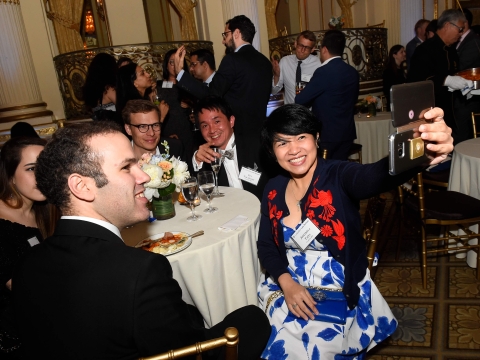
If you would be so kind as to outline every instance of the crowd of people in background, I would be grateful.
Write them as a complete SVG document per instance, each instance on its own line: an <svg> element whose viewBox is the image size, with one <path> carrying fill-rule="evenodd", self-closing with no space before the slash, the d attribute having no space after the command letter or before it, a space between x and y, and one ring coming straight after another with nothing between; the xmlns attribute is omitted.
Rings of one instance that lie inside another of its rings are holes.
<svg viewBox="0 0 480 360"><path fill-rule="evenodd" d="M99 53L91 62L83 89L85 104L91 111L93 122L59 129L48 143L27 129L4 145L0 154L0 269L1 293L0 353L11 358L140 358L223 335L224 328L235 326L240 331L239 359L336 358L366 359L366 352L394 332L398 323L369 275L365 245L360 232L359 201L395 187L413 176L420 168L390 177L386 158L367 166L346 161L355 137L354 108L359 96L359 73L341 59L347 41L343 31L327 30L318 49L314 32L304 31L296 38L294 54L269 60L252 46L256 28L246 16L240 15L226 21L222 42L228 51L217 68L213 55L207 48L193 51L187 64L185 46L165 53L160 81L130 59ZM125 246L120 230L148 218L143 186L150 178L136 165L144 152L163 153L166 140L172 154L187 162L191 175L209 168L214 157L222 156L210 148L215 147L225 154L218 184L250 191L261 200L261 220L258 238L258 256L265 271L258 285L258 304L239 309L208 330L197 308L183 302L181 290L165 257ZM405 47L397 44L391 48L384 74L384 92L387 98L392 85L429 79L434 80L436 107L424 115L434 121L419 128L433 157L430 165L441 162L453 149L453 143L469 137L463 119L468 111L478 109L479 101L461 91L472 84L454 74L461 69L480 66L480 53L472 50L480 41L472 29L471 13L447 9L435 23L422 19L415 26L416 37ZM320 316L310 290L318 287L343 294L346 314L342 323L332 323ZM265 117L270 95L284 88L285 105ZM292 240L293 233L308 224L313 239L304 248ZM253 169L260 175L256 182L239 177L243 167ZM205 358L218 359L221 353L212 351ZM439 49L448 47L449 62Z"/></svg>

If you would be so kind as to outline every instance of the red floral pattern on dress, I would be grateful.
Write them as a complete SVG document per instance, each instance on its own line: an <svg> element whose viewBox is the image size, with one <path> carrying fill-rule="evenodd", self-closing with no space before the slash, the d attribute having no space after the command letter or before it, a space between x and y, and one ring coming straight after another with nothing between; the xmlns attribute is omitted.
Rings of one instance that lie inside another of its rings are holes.
<svg viewBox="0 0 480 360"><path fill-rule="evenodd" d="M338 219L336 223L333 219L331 222L332 222L333 228L336 235L331 237L335 240L336 240L339 250L342 250L345 244L344 227L342 223Z"/></svg>
<svg viewBox="0 0 480 360"><path fill-rule="evenodd" d="M322 235L326 237L330 237L332 235L333 231L330 225L325 225L321 227L320 231ZM332 223L334 222L332 219Z"/></svg>
<svg viewBox="0 0 480 360"><path fill-rule="evenodd" d="M271 221L273 238L276 245L279 246L278 241L278 221L283 213L283 211L277 211L277 209L276 205L272 205L270 201L268 203L269 213L269 217ZM276 194L276 191L273 196L273 198ZM273 192L271 191L269 195Z"/></svg>
<svg viewBox="0 0 480 360"><path fill-rule="evenodd" d="M271 200L273 200L275 198L277 194L276 190L271 190L268 195L268 199Z"/></svg>
<svg viewBox="0 0 480 360"><path fill-rule="evenodd" d="M310 205L309 207L314 208L321 206L323 207L323 212L318 216L325 221L329 222L332 217L335 213L336 209L332 206L333 198L330 190L325 191L321 190L313 189L313 193L309 195L308 201Z"/></svg>
<svg viewBox="0 0 480 360"><path fill-rule="evenodd" d="M311 220L314 225L318 228L320 226L317 220L315 219L313 219Z"/></svg>
<svg viewBox="0 0 480 360"><path fill-rule="evenodd" d="M309 209L307 212L306 216L311 220L313 221L315 217L315 214L313 210Z"/></svg>

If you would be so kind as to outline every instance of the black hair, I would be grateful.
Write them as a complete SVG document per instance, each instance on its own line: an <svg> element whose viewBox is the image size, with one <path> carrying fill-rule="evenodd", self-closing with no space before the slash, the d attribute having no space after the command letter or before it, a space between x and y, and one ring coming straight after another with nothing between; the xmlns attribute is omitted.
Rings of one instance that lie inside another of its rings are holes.
<svg viewBox="0 0 480 360"><path fill-rule="evenodd" d="M116 74L117 66L115 58L111 55L106 53L99 53L94 57L89 66L84 84L82 90L84 103L90 108L95 108L102 100L104 92L109 88L115 88L116 84Z"/></svg>
<svg viewBox="0 0 480 360"><path fill-rule="evenodd" d="M193 55L197 56L198 60L201 64L206 61L209 66L211 70L216 70L215 59L213 53L207 49L198 49L190 54L190 59Z"/></svg>
<svg viewBox="0 0 480 360"><path fill-rule="evenodd" d="M14 124L10 130L11 138L20 137L39 137L38 133L37 133L32 125L26 122L16 122L18 123Z"/></svg>
<svg viewBox="0 0 480 360"><path fill-rule="evenodd" d="M330 55L335 56L342 56L345 46L346 42L346 38L344 33L338 30L330 30L325 33L321 46L327 48Z"/></svg>
<svg viewBox="0 0 480 360"><path fill-rule="evenodd" d="M273 156L273 144L278 138L278 134L291 135L297 135L305 133L310 134L316 139L319 133L320 126L318 121L314 114L309 109L304 106L296 104L288 104L274 110L268 117L264 124L261 134L263 146L269 154Z"/></svg>
<svg viewBox="0 0 480 360"><path fill-rule="evenodd" d="M162 66L162 76L164 80L169 80L168 64L170 57L178 50L175 48L170 50L165 54L164 60ZM185 72L189 72L189 69L186 61L184 58L184 62L183 69Z"/></svg>
<svg viewBox="0 0 480 360"><path fill-rule="evenodd" d="M197 122L198 120L199 113L203 112L204 109L211 111L217 111L222 113L229 119L233 114L232 110L230 106L226 100L220 97L216 96L208 96L198 101L194 108L194 115Z"/></svg>
<svg viewBox="0 0 480 360"><path fill-rule="evenodd" d="M238 15L227 21L225 25L228 25L229 30L233 32L237 29L239 29L243 41L247 42L251 44L253 41L255 34L255 26L249 18L244 15Z"/></svg>

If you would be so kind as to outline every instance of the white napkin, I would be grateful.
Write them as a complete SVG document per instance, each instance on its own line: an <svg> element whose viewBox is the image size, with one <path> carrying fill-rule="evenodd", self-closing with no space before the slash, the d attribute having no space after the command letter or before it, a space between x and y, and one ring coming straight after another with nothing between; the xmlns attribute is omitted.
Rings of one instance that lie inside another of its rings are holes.
<svg viewBox="0 0 480 360"><path fill-rule="evenodd" d="M470 99L474 93L472 93L473 86L469 87L470 86L465 86L461 91L463 95L467 97L467 99ZM452 92L457 90L450 87L448 87L448 89L451 93Z"/></svg>
<svg viewBox="0 0 480 360"><path fill-rule="evenodd" d="M248 217L241 215L236 216L236 217L221 225L218 229L222 231L227 232L234 230L235 230L248 222Z"/></svg>

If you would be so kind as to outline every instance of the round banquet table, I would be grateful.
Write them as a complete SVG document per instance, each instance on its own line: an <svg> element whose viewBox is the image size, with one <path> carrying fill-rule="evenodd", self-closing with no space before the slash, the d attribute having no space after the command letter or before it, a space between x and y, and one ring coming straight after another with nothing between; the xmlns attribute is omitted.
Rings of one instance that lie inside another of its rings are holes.
<svg viewBox="0 0 480 360"><path fill-rule="evenodd" d="M480 138L476 138L464 141L455 146L451 166L448 190L456 191L480 199ZM472 267L477 267L476 260L476 256L475 251L471 250L467 252L467 264ZM478 224L471 227L471 231L478 231ZM477 244L477 239L471 239L470 244Z"/></svg>
<svg viewBox="0 0 480 360"><path fill-rule="evenodd" d="M260 218L260 202L255 196L244 190L227 187L218 187L226 196L212 198L212 205L220 209L216 213L208 214L202 211L208 206L206 199L202 197L202 202L195 210L197 214L204 217L196 222L187 222L186 218L191 214L189 207L175 203L176 216L168 220L139 223L120 232L127 245L134 246L146 237L167 231L180 231L191 234L204 229L205 235L193 238L191 245L181 252L167 256L173 270L173 276L181 287L183 300L197 307L202 315L206 324L210 327L223 320L227 314L243 306L257 303L257 283L260 273L256 242L258 234ZM217 228L238 215L248 216L248 222L236 230L228 232L221 231Z"/></svg>
<svg viewBox="0 0 480 360"><path fill-rule="evenodd" d="M395 131L394 130L391 120L391 112L378 112L376 117L367 118L366 114L361 114L360 118L355 114L355 122L357 137L355 143L362 144L362 160L363 164L373 163L389 155L388 144L388 136Z"/></svg>

